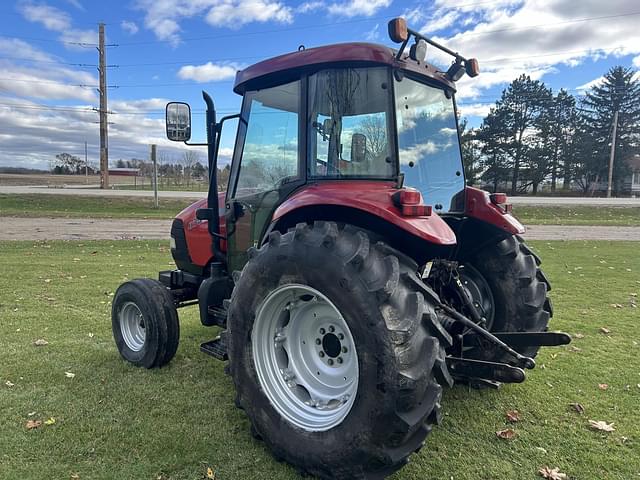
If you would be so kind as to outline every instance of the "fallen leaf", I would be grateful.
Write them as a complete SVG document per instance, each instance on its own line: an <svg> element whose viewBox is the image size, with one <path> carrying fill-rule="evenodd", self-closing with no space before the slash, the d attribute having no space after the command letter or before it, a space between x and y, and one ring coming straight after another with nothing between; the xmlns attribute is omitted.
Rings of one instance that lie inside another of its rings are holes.
<svg viewBox="0 0 640 480"><path fill-rule="evenodd" d="M215 473L210 466L209 468L208 466L207 471L207 478L210 479L215 480Z"/></svg>
<svg viewBox="0 0 640 480"><path fill-rule="evenodd" d="M44 282L46 283L50 283L51 281L51 279L45 279Z"/></svg>
<svg viewBox="0 0 640 480"><path fill-rule="evenodd" d="M6 386L10 388L14 386L14 383L10 382L12 381L7 380L5 383Z"/></svg>
<svg viewBox="0 0 640 480"><path fill-rule="evenodd" d="M27 420L26 427L29 431L30 430L38 428L42 425L42 422L39 420L29 420L28 422Z"/></svg>
<svg viewBox="0 0 640 480"><path fill-rule="evenodd" d="M34 416L37 412L33 411L35 412L29 412L27 415L30 417Z"/></svg>
<svg viewBox="0 0 640 480"><path fill-rule="evenodd" d="M566 474L559 471L559 468L555 468L551 469L551 468L547 466L543 466L538 472L540 476L548 480L568 480L568 476Z"/></svg>
<svg viewBox="0 0 640 480"><path fill-rule="evenodd" d="M542 447L534 447L541 452L546 455L548 453L547 450Z"/></svg>
<svg viewBox="0 0 640 480"><path fill-rule="evenodd" d="M607 432L611 432L615 431L614 424L613 422L609 424L604 421L599 421L589 420L589 424L592 429Z"/></svg>
<svg viewBox="0 0 640 480"><path fill-rule="evenodd" d="M517 422L521 420L521 413L516 410L511 410L506 413L506 417L508 421L513 423Z"/></svg>
<svg viewBox="0 0 640 480"><path fill-rule="evenodd" d="M93 338L94 336L95 335L91 332L88 334L89 338Z"/></svg>
<svg viewBox="0 0 640 480"><path fill-rule="evenodd" d="M610 334L611 332L608 328L604 327L601 327L600 330L601 333L606 334Z"/></svg>
<svg viewBox="0 0 640 480"><path fill-rule="evenodd" d="M569 350L573 352L578 352L582 351L582 349L578 347L574 346L571 346Z"/></svg>
<svg viewBox="0 0 640 480"><path fill-rule="evenodd" d="M603 384L598 384L598 388L601 390L607 390L609 388L608 384L607 384L601 383Z"/></svg>
<svg viewBox="0 0 640 480"><path fill-rule="evenodd" d="M73 473L72 475L71 473L70 479L73 480L79 480L80 478L79 474L75 473Z"/></svg>
<svg viewBox="0 0 640 480"><path fill-rule="evenodd" d="M65 376L68 378L74 378L75 376L75 374L71 372L65 372Z"/></svg>
<svg viewBox="0 0 640 480"><path fill-rule="evenodd" d="M579 403L571 403L570 405L577 413L582 414L585 412L585 409L583 405Z"/></svg>
<svg viewBox="0 0 640 480"><path fill-rule="evenodd" d="M517 435L517 433L512 429L508 428L508 429L501 430L496 432L496 435L500 438L506 440L510 440L514 439Z"/></svg>
<svg viewBox="0 0 640 480"><path fill-rule="evenodd" d="M37 339L34 343L35 346L44 346L48 345L48 341L47 341L44 339Z"/></svg>
<svg viewBox="0 0 640 480"><path fill-rule="evenodd" d="M584 334L578 333L577 333L573 335L573 338L578 339L580 339L584 338Z"/></svg>
<svg viewBox="0 0 640 480"><path fill-rule="evenodd" d="M44 424L48 426L55 424L56 422L55 418L51 417L45 421Z"/></svg>

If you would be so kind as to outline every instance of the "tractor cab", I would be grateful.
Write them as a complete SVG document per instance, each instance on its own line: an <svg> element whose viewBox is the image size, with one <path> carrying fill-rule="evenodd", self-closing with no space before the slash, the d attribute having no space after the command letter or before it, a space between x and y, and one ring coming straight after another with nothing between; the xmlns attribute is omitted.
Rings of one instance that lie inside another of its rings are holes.
<svg viewBox="0 0 640 480"><path fill-rule="evenodd" d="M207 219L214 244L219 244L221 228L226 230L226 261L231 269L240 269L246 260L246 249L260 244L284 211L291 213L293 205L315 209L314 216L335 219L337 215L352 223L354 217L369 215L373 209L381 207L393 214L391 223L415 236L444 245L455 244L455 235L435 214L462 213L465 208L465 185L454 96L456 82L465 72L472 76L478 75L477 61L465 58L408 29L400 20L389 23L391 39L402 44L399 50L373 44L353 43L305 49L261 62L238 72L234 89L243 99L239 120L229 180L224 199L224 215L216 222L213 211L218 209L216 168L221 128L227 117L217 124L211 99L207 123L211 179L208 213L200 212L201 219ZM167 137L187 143L185 137L191 131L189 106L173 102L167 106ZM425 61L427 43L454 56L452 67L443 72ZM402 217L427 217L433 214L434 220L407 229ZM399 191L407 192L408 201L400 201ZM412 34L416 41L410 49L405 49ZM356 198L371 200L360 205L353 204ZM324 213L317 210L322 202L327 208ZM323 192L315 192L313 186L323 186ZM325 197L318 204L317 196Z"/></svg>

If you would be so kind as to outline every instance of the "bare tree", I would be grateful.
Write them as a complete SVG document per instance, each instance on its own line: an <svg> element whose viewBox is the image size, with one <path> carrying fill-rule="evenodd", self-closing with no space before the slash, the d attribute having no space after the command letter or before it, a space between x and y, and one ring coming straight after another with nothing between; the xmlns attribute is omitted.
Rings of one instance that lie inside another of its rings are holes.
<svg viewBox="0 0 640 480"><path fill-rule="evenodd" d="M190 183L194 165L199 161L199 154L194 150L185 150L181 159L180 162L183 168L183 174L185 178L187 187Z"/></svg>

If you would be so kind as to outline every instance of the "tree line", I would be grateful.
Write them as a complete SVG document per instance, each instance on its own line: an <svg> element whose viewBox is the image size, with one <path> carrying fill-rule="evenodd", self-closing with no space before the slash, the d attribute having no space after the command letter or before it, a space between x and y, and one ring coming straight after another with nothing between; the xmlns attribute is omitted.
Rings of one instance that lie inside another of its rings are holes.
<svg viewBox="0 0 640 480"><path fill-rule="evenodd" d="M592 86L578 99L563 89L555 93L541 81L522 75L513 81L502 93L478 128L469 129L466 120L461 121L462 149L468 183L481 185L494 191L504 189L513 194L529 192L536 194L544 183L552 191L578 189L584 194L592 194L607 183L614 117L618 111L613 176L613 194L623 193L624 183L631 173L630 161L640 154L640 77L632 68L617 66L610 69L598 83Z"/></svg>
<svg viewBox="0 0 640 480"><path fill-rule="evenodd" d="M158 176L158 185L163 186L183 186L190 187L196 185L208 185L209 170L207 165L202 163L199 153L191 150L185 150L181 156L177 157L162 151L158 152L157 162ZM50 163L50 172L54 174L75 175L85 175L85 169L88 175L98 174L100 169L80 157L67 153L62 153L55 156L55 160ZM138 175L150 183L153 175L153 163L149 160L133 158L131 159L120 159L111 164L111 168L133 168L138 170ZM226 189L230 171L230 167L226 165L218 169L218 188Z"/></svg>

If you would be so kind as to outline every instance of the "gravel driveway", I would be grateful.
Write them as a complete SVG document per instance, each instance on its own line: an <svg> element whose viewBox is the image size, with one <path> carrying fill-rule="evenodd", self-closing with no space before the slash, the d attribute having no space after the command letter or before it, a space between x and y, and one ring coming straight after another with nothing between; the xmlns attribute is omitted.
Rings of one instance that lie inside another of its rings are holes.
<svg viewBox="0 0 640 480"><path fill-rule="evenodd" d="M109 239L168 239L172 220L99 219L63 218L34 218L0 217L0 240L86 240ZM608 226L562 226L532 225L527 227L527 232L523 237L533 240L623 240L640 241L640 227Z"/></svg>

